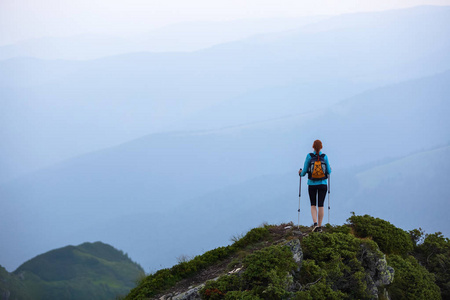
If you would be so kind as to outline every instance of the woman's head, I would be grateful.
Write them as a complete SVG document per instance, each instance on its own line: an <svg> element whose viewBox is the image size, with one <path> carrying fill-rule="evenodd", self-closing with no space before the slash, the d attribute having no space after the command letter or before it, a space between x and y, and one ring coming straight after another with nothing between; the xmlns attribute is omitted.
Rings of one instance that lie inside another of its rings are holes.
<svg viewBox="0 0 450 300"><path fill-rule="evenodd" d="M322 142L319 140L315 140L312 147L313 147L317 154L318 153L319 153L322 148Z"/></svg>

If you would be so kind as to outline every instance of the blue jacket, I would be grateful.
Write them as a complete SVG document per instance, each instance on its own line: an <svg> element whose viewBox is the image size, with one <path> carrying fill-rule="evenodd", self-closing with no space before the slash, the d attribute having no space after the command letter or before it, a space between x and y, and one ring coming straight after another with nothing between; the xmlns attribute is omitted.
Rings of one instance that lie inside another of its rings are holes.
<svg viewBox="0 0 450 300"><path fill-rule="evenodd" d="M309 153L308 154L305 160L303 169L301 174L299 175L302 176L302 177L306 175L310 164L311 156ZM328 181L327 179L321 180L314 180L308 179L308 185L327 185ZM328 174L332 173L331 172L331 168L328 159L327 155L326 154L324 158L327 168ZM323 154L322 153L320 150L319 155ZM316 151L314 151L315 156L316 155Z"/></svg>

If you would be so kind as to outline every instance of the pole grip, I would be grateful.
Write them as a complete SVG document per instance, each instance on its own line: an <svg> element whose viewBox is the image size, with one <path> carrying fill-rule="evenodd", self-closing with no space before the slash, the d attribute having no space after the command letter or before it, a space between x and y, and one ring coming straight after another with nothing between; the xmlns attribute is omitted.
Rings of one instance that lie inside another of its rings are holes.
<svg viewBox="0 0 450 300"><path fill-rule="evenodd" d="M301 176L299 175L300 180L299 181L299 197L301 197Z"/></svg>
<svg viewBox="0 0 450 300"><path fill-rule="evenodd" d="M331 177L329 173L328 176L328 195L330 193L331 189L331 182L330 184L331 180Z"/></svg>

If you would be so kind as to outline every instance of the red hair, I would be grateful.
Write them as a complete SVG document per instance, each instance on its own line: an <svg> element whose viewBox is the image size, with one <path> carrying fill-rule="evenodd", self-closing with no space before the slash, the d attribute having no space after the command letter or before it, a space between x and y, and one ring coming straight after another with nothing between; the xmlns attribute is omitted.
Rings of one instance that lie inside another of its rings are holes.
<svg viewBox="0 0 450 300"><path fill-rule="evenodd" d="M322 148L322 142L319 140L315 140L312 147L313 147L317 154L318 153L319 153Z"/></svg>

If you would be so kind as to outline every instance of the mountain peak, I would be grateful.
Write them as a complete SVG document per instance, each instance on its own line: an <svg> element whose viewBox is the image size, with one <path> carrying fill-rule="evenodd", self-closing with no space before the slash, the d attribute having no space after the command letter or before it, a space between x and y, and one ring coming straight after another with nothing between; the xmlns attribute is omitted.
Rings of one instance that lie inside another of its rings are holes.
<svg viewBox="0 0 450 300"><path fill-rule="evenodd" d="M450 260L446 260L440 267L433 264L443 256L450 254L450 241L439 233L426 235L419 229L408 232L396 227L387 221L367 215L359 216L353 214L343 226L332 226L328 224L323 227L323 232L311 232L310 228L291 224L267 225L250 230L245 236L232 238L234 242L231 246L216 248L190 260L181 260L179 264L169 269L163 269L142 280L137 287L130 292L126 299L235 299L409 299L434 299L447 298L449 292L446 288L449 275L444 272L450 264ZM433 244L438 246L432 250L429 246Z"/></svg>

